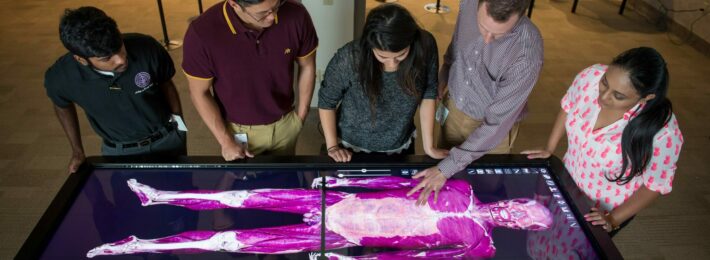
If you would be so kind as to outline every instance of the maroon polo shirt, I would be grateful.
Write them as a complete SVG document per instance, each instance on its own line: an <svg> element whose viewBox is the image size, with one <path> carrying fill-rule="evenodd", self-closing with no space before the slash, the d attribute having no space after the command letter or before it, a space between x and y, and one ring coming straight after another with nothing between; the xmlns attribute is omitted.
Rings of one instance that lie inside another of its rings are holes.
<svg viewBox="0 0 710 260"><path fill-rule="evenodd" d="M303 5L288 0L278 11L276 23L260 32L246 28L226 1L210 8L190 24L184 39L182 68L188 77L206 80L212 79L214 92L222 114L227 121L247 125L269 124L278 120L293 109L294 97L294 65L297 58L306 57L314 53L319 42L311 18Z"/></svg>

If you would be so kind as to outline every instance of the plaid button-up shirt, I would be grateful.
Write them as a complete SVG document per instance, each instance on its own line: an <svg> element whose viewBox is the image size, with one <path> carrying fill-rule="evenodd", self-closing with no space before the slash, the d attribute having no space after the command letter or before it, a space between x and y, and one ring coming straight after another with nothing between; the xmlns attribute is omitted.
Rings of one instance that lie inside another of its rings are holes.
<svg viewBox="0 0 710 260"><path fill-rule="evenodd" d="M450 151L450 155L439 163L438 167L447 178L465 168L469 164L497 146L508 133L514 123L524 117L527 98L538 78L543 62L543 40L537 28L527 17L522 16L510 32L486 45L478 27L478 0L462 0L455 30L450 44L445 56L440 80L448 78L450 99L457 108L472 118L484 123L469 136L466 141Z"/></svg>

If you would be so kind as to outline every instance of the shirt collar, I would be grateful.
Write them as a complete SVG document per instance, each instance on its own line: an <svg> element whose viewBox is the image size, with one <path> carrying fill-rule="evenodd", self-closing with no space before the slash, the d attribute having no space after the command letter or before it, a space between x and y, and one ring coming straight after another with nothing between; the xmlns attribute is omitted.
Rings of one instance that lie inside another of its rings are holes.
<svg viewBox="0 0 710 260"><path fill-rule="evenodd" d="M111 71L103 71L96 69L93 70L100 74L112 77L116 76L115 75L115 73Z"/></svg>
<svg viewBox="0 0 710 260"><path fill-rule="evenodd" d="M629 121L637 116L642 110L644 106L645 105L639 102L633 107L631 109L624 113L623 118L623 120Z"/></svg>
<svg viewBox="0 0 710 260"><path fill-rule="evenodd" d="M522 23L526 22L522 20L527 19L529 18L523 14L522 13L518 20L514 26L511 30L511 31L506 34L507 35L517 35L520 31L522 27Z"/></svg>
<svg viewBox="0 0 710 260"><path fill-rule="evenodd" d="M232 34L236 35L237 33L234 26L232 22L232 18L230 18L230 14L236 16L236 15L232 9L231 13L229 10L228 12L228 1L225 1L223 5L223 14L226 22Z"/></svg>
<svg viewBox="0 0 710 260"><path fill-rule="evenodd" d="M72 58L79 68L79 72L82 78L89 79L116 79L127 73L131 68L131 66L135 66L136 59L134 59L131 55L132 52L128 51L127 58L129 64L127 69L123 72L119 73L103 71L96 70L94 67L82 64L78 61L77 61ZM69 55L73 55L70 52ZM113 75L106 74L108 73Z"/></svg>
<svg viewBox="0 0 710 260"><path fill-rule="evenodd" d="M90 66L81 64L79 61L75 61L77 65L79 68L79 72L82 77L82 78L89 79L97 79L109 77L112 77L107 75L103 75L96 71Z"/></svg>
<svg viewBox="0 0 710 260"><path fill-rule="evenodd" d="M510 31L504 34L503 37L502 37L496 40L504 40L504 39L517 37L517 36L520 32L523 25L522 25L525 21L522 20L527 19L528 19L527 16L521 14L521 15L518 20Z"/></svg>
<svg viewBox="0 0 710 260"><path fill-rule="evenodd" d="M521 29L520 28L522 27L523 19L529 19L528 17L523 14L522 13L518 20L514 26L509 32L505 33L502 37L497 39L492 42L495 43L496 41L501 42L506 39L511 37L515 37L515 35L518 35ZM478 21L478 13L479 9L477 8L481 7L476 3L476 9L472 12L474 15L474 29L477 35L482 36L479 26ZM483 37L479 37L481 42L483 41Z"/></svg>

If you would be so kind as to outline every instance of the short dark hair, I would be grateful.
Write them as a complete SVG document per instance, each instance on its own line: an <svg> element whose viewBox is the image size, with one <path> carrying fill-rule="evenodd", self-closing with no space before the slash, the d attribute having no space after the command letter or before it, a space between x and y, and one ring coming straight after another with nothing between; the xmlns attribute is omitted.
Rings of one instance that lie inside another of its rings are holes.
<svg viewBox="0 0 710 260"><path fill-rule="evenodd" d="M252 5L259 4L265 1L266 0L234 0L237 4L243 7L247 7Z"/></svg>
<svg viewBox="0 0 710 260"><path fill-rule="evenodd" d="M60 21L59 31L62 44L72 53L83 58L96 57L103 57L110 56L120 51L123 44L120 32L115 21L104 12L96 7L86 6L74 10L66 9Z"/></svg>
<svg viewBox="0 0 710 260"><path fill-rule="evenodd" d="M517 14L520 16L522 16L524 12L528 7L530 0L479 0L479 8L483 3L487 3L487 11L490 16L497 22L504 22L508 21L513 14Z"/></svg>

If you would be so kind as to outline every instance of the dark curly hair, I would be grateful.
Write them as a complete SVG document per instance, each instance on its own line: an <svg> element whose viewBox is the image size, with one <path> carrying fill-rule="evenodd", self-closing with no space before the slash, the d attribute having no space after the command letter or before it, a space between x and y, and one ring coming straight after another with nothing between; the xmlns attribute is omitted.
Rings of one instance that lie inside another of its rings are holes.
<svg viewBox="0 0 710 260"><path fill-rule="evenodd" d="M59 32L62 43L71 53L83 58L96 57L103 57L110 56L120 51L123 44L120 32L115 21L104 12L96 7L87 6L76 9L66 9L60 21Z"/></svg>

